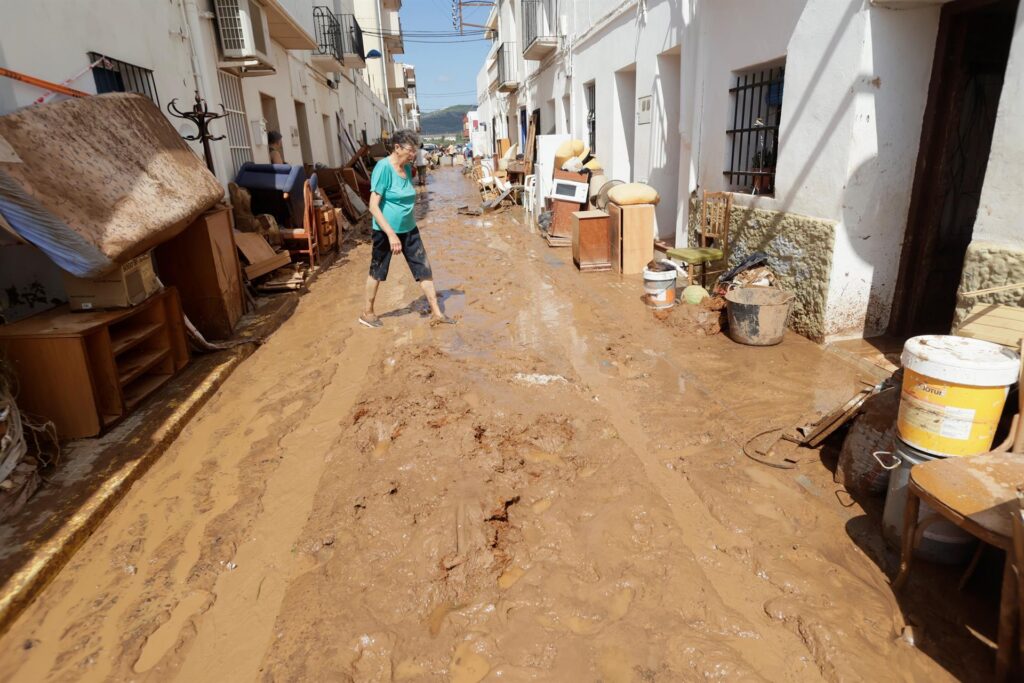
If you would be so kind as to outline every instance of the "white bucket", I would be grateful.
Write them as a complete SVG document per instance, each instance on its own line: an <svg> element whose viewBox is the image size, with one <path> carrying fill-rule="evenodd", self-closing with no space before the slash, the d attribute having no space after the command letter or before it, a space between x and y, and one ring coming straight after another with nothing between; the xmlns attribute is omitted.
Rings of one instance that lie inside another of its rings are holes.
<svg viewBox="0 0 1024 683"><path fill-rule="evenodd" d="M913 466L942 458L911 447L897 437L894 441L895 451L891 455L899 459L900 465L890 475L883 515L883 536L894 548L901 548L903 521L910 471ZM970 558L977 543L977 539L945 519L940 518L929 523L914 551L915 556L928 561L944 564L963 564ZM922 500L918 516L919 521L932 517L936 513Z"/></svg>
<svg viewBox="0 0 1024 683"><path fill-rule="evenodd" d="M645 268L643 272L647 306L657 309L670 308L675 304L676 292L676 281L677 271L673 269L664 271L653 271Z"/></svg>

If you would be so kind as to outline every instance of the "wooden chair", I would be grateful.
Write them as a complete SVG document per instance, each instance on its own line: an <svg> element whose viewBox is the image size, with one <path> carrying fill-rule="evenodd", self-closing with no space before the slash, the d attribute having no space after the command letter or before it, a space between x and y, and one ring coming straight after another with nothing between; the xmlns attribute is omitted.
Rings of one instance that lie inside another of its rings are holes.
<svg viewBox="0 0 1024 683"><path fill-rule="evenodd" d="M695 268L700 267L700 281L702 286L706 286L707 275L711 274L718 275L726 270L728 262L728 238L732 201L732 194L727 192L709 192L705 191L703 195L702 208L702 216L698 232L699 246L691 248L675 248L667 250L666 255L669 259L681 262L687 266L689 284L693 284ZM720 264L720 268L709 272L708 268L713 264Z"/></svg>
<svg viewBox="0 0 1024 683"><path fill-rule="evenodd" d="M1024 610L1021 605L1024 594L1024 518L1022 514L1022 485L1024 477L1024 396L1021 392L1021 412L1014 419L1009 437L992 452L982 455L966 457L951 457L914 466L910 471L904 515L900 569L892 588L899 591L905 585L909 575L915 547L929 524L937 519L944 518L982 541L1006 551L1002 580L996 663L996 681L1011 681L1011 675L1024 676L1024 662L1020 661L1024 636ZM935 514L918 521L921 500L931 507ZM1024 365L1020 376L1024 380Z"/></svg>

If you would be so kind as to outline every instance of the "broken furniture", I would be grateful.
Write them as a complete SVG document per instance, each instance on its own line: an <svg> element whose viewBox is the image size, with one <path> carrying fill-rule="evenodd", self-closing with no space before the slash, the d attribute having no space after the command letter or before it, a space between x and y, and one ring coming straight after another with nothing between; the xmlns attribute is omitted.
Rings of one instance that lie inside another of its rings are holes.
<svg viewBox="0 0 1024 683"><path fill-rule="evenodd" d="M1021 665L1012 654L1018 648L1013 634L1019 627L1021 596L1018 591L1017 574L1024 569L1015 559L1013 516L1020 514L1018 488L1024 480L1024 453L993 452L984 455L946 458L918 465L911 469L904 515L900 572L893 585L897 591L904 586L909 576L914 548L929 523L941 517L979 539L1006 552L1001 592L996 663L996 681L1009 680L1012 669ZM919 521L918 516L922 500L933 510L934 514Z"/></svg>
<svg viewBox="0 0 1024 683"><path fill-rule="evenodd" d="M611 255L612 266L615 271L622 274L637 274L642 273L647 263L653 260L654 252L653 234L655 217L655 206L651 204L642 204L623 206L609 202L608 209L610 221Z"/></svg>
<svg viewBox="0 0 1024 683"><path fill-rule="evenodd" d="M552 221L545 237L550 247L571 246L574 221L573 214L585 210L587 200L588 178L587 174L558 170L553 171L552 189L549 194L552 214Z"/></svg>
<svg viewBox="0 0 1024 683"><path fill-rule="evenodd" d="M611 256L611 231L609 214L603 211L592 210L575 212L573 216L572 242L573 260L577 268L583 272L604 271L612 269Z"/></svg>
<svg viewBox="0 0 1024 683"><path fill-rule="evenodd" d="M300 228L284 229L281 232L287 250L292 257L304 258L308 260L310 271L315 270L319 263L320 249L319 244L316 214L319 208L315 204L317 181L315 174L303 183L303 209L302 224Z"/></svg>
<svg viewBox="0 0 1024 683"><path fill-rule="evenodd" d="M245 276L250 282L292 262L291 257L287 251L277 253L262 236L254 233L245 233L234 231L235 244L248 264L244 269Z"/></svg>
<svg viewBox="0 0 1024 683"><path fill-rule="evenodd" d="M12 151L0 163L0 214L17 234L34 245L63 270L83 279L101 276L176 235L197 216L221 200L224 188L149 98L136 94L112 93L28 107L0 117L0 134Z"/></svg>
<svg viewBox="0 0 1024 683"><path fill-rule="evenodd" d="M147 252L128 261L99 276L84 278L79 278L67 273L62 274L69 307L72 310L99 310L130 307L143 302L160 289L161 285L153 266L152 252Z"/></svg>
<svg viewBox="0 0 1024 683"><path fill-rule="evenodd" d="M690 284L694 283L694 269L700 266L700 285L706 287L706 275L724 272L728 261L728 238L732 201L731 192L709 192L705 191L703 195L701 220L698 229L699 246L692 248L675 248L667 250L666 254L670 259L678 261L686 265ZM714 263L721 262L721 268L709 273L708 268Z"/></svg>
<svg viewBox="0 0 1024 683"><path fill-rule="evenodd" d="M231 208L220 206L203 214L181 233L155 249L154 255L163 283L178 290L185 315L207 340L221 340L230 338L238 321L245 311L246 304L240 263L234 238ZM261 238L257 233L245 233Z"/></svg>
<svg viewBox="0 0 1024 683"><path fill-rule="evenodd" d="M275 218L268 214L255 215L252 211L251 202L251 195L247 189L240 187L235 182L228 182L228 194L232 211L234 227L240 231L261 234L271 245L281 245L280 229Z"/></svg>
<svg viewBox="0 0 1024 683"><path fill-rule="evenodd" d="M170 286L134 308L105 312L71 312L66 305L9 325L0 326L0 346L16 373L19 385L18 404L23 411L53 421L61 439L95 436L128 414L145 398L187 365L189 356L181 307L177 291Z"/></svg>
<svg viewBox="0 0 1024 683"><path fill-rule="evenodd" d="M248 161L241 166L235 180L236 185L247 189L251 196L253 214L271 214L281 228L301 228L303 224L304 208L303 186L306 179L302 167L283 164L257 164Z"/></svg>

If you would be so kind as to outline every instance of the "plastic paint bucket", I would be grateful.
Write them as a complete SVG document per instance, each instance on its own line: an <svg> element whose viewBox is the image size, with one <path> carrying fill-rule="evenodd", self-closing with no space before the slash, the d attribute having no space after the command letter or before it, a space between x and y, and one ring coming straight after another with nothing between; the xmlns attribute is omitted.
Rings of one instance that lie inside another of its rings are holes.
<svg viewBox="0 0 1024 683"><path fill-rule="evenodd" d="M918 516L918 522L926 522L923 535L915 548L914 556L933 562L945 564L962 564L970 558L977 541L973 536L943 518L931 519L936 513L922 500ZM901 548L901 543L908 484L911 468L916 465L944 458L915 449L897 438L894 442L894 455L901 463L890 475L883 515L883 537L896 548Z"/></svg>
<svg viewBox="0 0 1024 683"><path fill-rule="evenodd" d="M646 305L656 309L671 308L675 303L676 293L675 289L677 272L675 269L660 271L653 271L645 268L643 272Z"/></svg>
<svg viewBox="0 0 1024 683"><path fill-rule="evenodd" d="M897 424L898 437L913 447L932 454L958 456L977 455L990 450L1010 386L1017 380L1020 360L1012 350L986 341L946 335L927 335L912 338L906 342L901 358L904 372Z"/></svg>

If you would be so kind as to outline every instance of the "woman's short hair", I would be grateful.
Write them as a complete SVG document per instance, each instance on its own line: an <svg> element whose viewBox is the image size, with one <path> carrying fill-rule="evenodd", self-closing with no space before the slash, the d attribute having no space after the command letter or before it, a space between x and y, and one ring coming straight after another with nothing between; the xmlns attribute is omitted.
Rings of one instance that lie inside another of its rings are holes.
<svg viewBox="0 0 1024 683"><path fill-rule="evenodd" d="M274 130L270 130L267 135L269 144L274 144L282 140L282 136L280 132Z"/></svg>
<svg viewBox="0 0 1024 683"><path fill-rule="evenodd" d="M394 145L410 146L414 148L419 148L420 144L420 138L414 131L407 129L403 129L395 132L392 137L392 141Z"/></svg>

